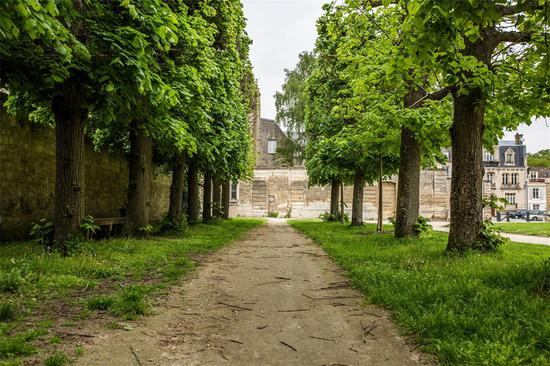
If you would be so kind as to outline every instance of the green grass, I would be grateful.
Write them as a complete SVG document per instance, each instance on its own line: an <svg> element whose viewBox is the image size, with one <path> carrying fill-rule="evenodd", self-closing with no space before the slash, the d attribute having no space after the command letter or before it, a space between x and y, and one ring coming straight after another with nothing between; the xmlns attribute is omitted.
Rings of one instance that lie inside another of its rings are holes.
<svg viewBox="0 0 550 366"><path fill-rule="evenodd" d="M68 257L47 253L39 245L29 242L11 243L0 245L0 363L18 363L22 357L41 351L35 344L50 344L42 340L44 331L53 324L47 320L59 318L53 309L62 303L67 319L61 319L77 326L80 319L85 318L97 312L106 312L115 318L131 320L148 312L147 298L152 296L159 290L173 283L183 275L194 268L193 255L208 253L242 237L251 229L263 223L262 219L239 219L219 220L206 224L199 224L188 228L184 234L171 234L142 240L122 238L81 243L75 253ZM65 362L59 354L53 354L45 362L54 366ZM28 326L32 321L36 329Z"/></svg>
<svg viewBox="0 0 550 366"><path fill-rule="evenodd" d="M415 334L424 351L436 355L442 364L463 365L508 365L521 364L550 365L550 254L550 247L511 243L505 245L500 252L489 254L469 253L463 256L444 254L447 233L432 233L426 238L398 240L393 238L392 233L380 234L373 233L373 225L362 228L351 228L340 224L311 221L291 221L291 225L321 245L328 254L345 269L353 284L365 294L369 302L380 305L392 311L394 319L402 328Z"/></svg>
<svg viewBox="0 0 550 366"><path fill-rule="evenodd" d="M500 228L503 232L529 235L550 237L550 222L542 222L508 223L503 223L500 222L495 225Z"/></svg>

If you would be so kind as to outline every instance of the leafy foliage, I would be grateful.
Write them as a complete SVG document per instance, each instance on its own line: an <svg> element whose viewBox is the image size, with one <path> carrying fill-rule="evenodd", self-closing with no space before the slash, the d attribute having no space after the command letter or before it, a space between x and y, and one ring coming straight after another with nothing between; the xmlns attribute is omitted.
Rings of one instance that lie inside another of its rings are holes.
<svg viewBox="0 0 550 366"><path fill-rule="evenodd" d="M416 233L420 235L430 233L433 229L432 225L429 223L429 219L426 218L422 216L418 216L418 222L414 225L414 229Z"/></svg>
<svg viewBox="0 0 550 366"><path fill-rule="evenodd" d="M501 246L510 240L500 235L500 231L490 219L483 222L480 232L476 241L474 242L473 249L482 252L489 252L498 250Z"/></svg>
<svg viewBox="0 0 550 366"><path fill-rule="evenodd" d="M550 168L550 149L545 149L532 154L528 154L528 166L531 167L541 167Z"/></svg>

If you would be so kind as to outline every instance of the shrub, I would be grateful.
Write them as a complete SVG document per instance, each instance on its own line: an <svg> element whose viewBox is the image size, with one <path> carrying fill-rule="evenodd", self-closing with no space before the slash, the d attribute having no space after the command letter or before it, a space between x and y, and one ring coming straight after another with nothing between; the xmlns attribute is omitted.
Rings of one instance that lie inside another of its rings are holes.
<svg viewBox="0 0 550 366"><path fill-rule="evenodd" d="M277 218L279 215L279 213L277 212L268 212L268 217L275 218Z"/></svg>
<svg viewBox="0 0 550 366"><path fill-rule="evenodd" d="M24 281L20 269L13 268L8 272L4 272L0 273L0 292L7 293L14 293L18 291L22 285Z"/></svg>
<svg viewBox="0 0 550 366"><path fill-rule="evenodd" d="M83 218L81 225L80 223L80 226L81 230L85 233L86 237L86 240L90 240L92 236L96 233L96 231L100 229L100 226L96 225L92 216L88 215Z"/></svg>
<svg viewBox="0 0 550 366"><path fill-rule="evenodd" d="M97 310L104 311L109 310L109 309L112 305L114 303L114 299L111 297L98 295L100 296L95 296L91 298L86 301L86 305L89 310Z"/></svg>
<svg viewBox="0 0 550 366"><path fill-rule="evenodd" d="M500 231L495 227L491 220L486 220L482 222L482 226L477 239L474 243L473 249L482 252L488 252L497 251L501 246L510 240L500 235Z"/></svg>
<svg viewBox="0 0 550 366"><path fill-rule="evenodd" d="M53 242L54 226L53 222L50 222L45 219L41 219L38 223L33 223L33 226L29 235L33 241L35 241L44 247L50 249Z"/></svg>
<svg viewBox="0 0 550 366"><path fill-rule="evenodd" d="M147 305L144 301L144 289L138 286L131 286L124 289L116 298L110 308L111 312L115 315L121 317L126 320L130 320L134 319L139 315L144 315L147 309Z"/></svg>
<svg viewBox="0 0 550 366"><path fill-rule="evenodd" d="M160 232L167 232L172 231L185 232L187 228L187 221L185 216L182 216L182 217L179 222L175 220L170 219L167 217L164 218L160 224Z"/></svg>
<svg viewBox="0 0 550 366"><path fill-rule="evenodd" d="M61 366L66 364L68 360L66 356L63 353L57 352L56 353L50 356L44 360L44 366Z"/></svg>
<svg viewBox="0 0 550 366"><path fill-rule="evenodd" d="M336 215L334 215L328 212L326 212L324 213L319 215L319 218L324 221L327 222L337 222L341 221L341 216L340 212ZM349 222L349 215L346 213L344 213L344 220L345 222Z"/></svg>
<svg viewBox="0 0 550 366"><path fill-rule="evenodd" d="M422 216L418 216L418 222L414 225L414 229L417 234L420 235L430 233L433 229L432 225L430 224L428 219Z"/></svg>
<svg viewBox="0 0 550 366"><path fill-rule="evenodd" d="M9 303L4 303L0 304L0 322L7 322L13 320L15 316L15 306L12 304L8 302Z"/></svg>

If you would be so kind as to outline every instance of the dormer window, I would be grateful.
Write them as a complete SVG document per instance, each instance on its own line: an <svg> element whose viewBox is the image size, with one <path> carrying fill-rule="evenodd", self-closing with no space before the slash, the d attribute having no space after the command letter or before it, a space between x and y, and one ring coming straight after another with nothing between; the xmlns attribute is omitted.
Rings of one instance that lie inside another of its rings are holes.
<svg viewBox="0 0 550 366"><path fill-rule="evenodd" d="M484 161L490 162L494 161L494 157L492 153L487 151L485 151L484 156Z"/></svg>
<svg viewBox="0 0 550 366"><path fill-rule="evenodd" d="M538 172L536 171L530 171L529 175L530 179L537 179L538 177Z"/></svg>
<svg viewBox="0 0 550 366"><path fill-rule="evenodd" d="M275 139L269 139L268 142L267 150L268 154L275 154L277 149L277 140Z"/></svg>
<svg viewBox="0 0 550 366"><path fill-rule="evenodd" d="M515 165L515 152L511 149L510 148L506 151L505 156L505 165Z"/></svg>

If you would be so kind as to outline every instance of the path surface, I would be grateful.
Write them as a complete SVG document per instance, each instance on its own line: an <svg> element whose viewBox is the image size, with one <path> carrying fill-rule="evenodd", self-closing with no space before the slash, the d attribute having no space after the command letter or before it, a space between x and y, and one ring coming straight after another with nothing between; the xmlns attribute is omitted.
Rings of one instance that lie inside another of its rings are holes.
<svg viewBox="0 0 550 366"><path fill-rule="evenodd" d="M385 311L373 306L362 306L363 299L358 292L348 287L346 280L319 247L293 229L283 221L270 221L270 223L252 231L246 239L225 248L209 257L197 271L193 278L174 288L164 303L155 308L155 315L146 317L130 331L107 331L93 340L79 360L78 365L301 365L417 365L430 363L428 357L417 352L415 346L400 336Z"/></svg>
<svg viewBox="0 0 550 366"><path fill-rule="evenodd" d="M501 235L508 238L514 242L522 243L533 244L545 245L550 246L550 237L536 236L516 234L501 232ZM434 230L438 231L449 232L448 222L434 222L432 223Z"/></svg>

